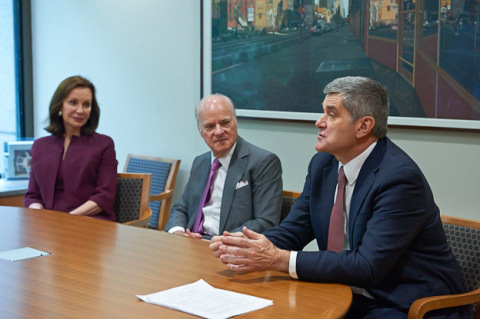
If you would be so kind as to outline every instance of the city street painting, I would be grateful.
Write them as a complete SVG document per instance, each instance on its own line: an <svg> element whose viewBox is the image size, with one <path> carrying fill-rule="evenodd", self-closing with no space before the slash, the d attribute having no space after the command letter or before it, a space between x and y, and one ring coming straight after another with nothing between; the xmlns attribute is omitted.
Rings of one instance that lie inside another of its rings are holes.
<svg viewBox="0 0 480 319"><path fill-rule="evenodd" d="M322 111L323 87L333 79L344 76L365 76L381 82L390 93L390 110L389 125L425 126L476 129L480 128L480 62L476 40L480 41L477 28L479 5L476 1L460 8L451 5L451 1L367 1L227 0L203 1L203 28L204 58L203 81L204 93L222 93L232 98L239 116L315 121Z"/></svg>

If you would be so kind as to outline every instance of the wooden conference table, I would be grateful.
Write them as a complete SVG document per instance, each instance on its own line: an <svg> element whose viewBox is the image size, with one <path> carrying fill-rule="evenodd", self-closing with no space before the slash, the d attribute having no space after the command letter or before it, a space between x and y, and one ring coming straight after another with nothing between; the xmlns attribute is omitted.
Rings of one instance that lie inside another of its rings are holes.
<svg viewBox="0 0 480 319"><path fill-rule="evenodd" d="M341 318L349 308L352 298L350 288L344 285L311 283L291 279L286 273L270 272L234 273L213 256L208 248L208 242L181 237L154 230L133 227L86 217L80 217L52 211L0 206L0 251L29 247L49 252L51 255L11 262L0 258L0 318L176 318L195 317L188 314L140 301L135 295L144 295L186 284L202 279L214 287L274 300L275 305L239 316L243 318Z"/></svg>

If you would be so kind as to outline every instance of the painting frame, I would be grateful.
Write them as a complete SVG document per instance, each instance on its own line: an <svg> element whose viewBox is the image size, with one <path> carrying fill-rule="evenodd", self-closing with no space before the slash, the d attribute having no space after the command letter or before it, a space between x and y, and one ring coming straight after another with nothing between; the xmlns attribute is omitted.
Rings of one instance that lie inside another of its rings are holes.
<svg viewBox="0 0 480 319"><path fill-rule="evenodd" d="M212 92L212 0L201 0L201 95L204 96L218 92ZM470 120L447 118L414 117L394 116L389 116L388 121L389 126L419 127L461 130L480 130L480 120ZM249 109L241 109L237 107L236 113L238 117L244 118L265 119L283 121L294 121L309 122L316 121L324 113L308 112L286 111L271 110L265 109L261 110Z"/></svg>

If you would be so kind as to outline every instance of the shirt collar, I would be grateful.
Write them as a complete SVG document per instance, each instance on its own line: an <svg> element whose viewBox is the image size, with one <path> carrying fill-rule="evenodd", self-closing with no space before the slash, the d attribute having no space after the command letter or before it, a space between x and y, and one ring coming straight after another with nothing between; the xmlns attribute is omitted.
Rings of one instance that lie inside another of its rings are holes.
<svg viewBox="0 0 480 319"><path fill-rule="evenodd" d="M355 184L357 178L361 169L361 168L366 160L373 150L377 143L377 141L373 143L359 155L344 165L343 164L339 162L338 170L342 165L344 168L345 175L347 178L348 183L351 187L351 185Z"/></svg>
<svg viewBox="0 0 480 319"><path fill-rule="evenodd" d="M234 150L235 150L237 142L235 142L235 143L231 148L225 157L218 158L219 161L222 165L222 167L227 168L229 167L229 164L232 158ZM211 154L211 165L215 159L215 158L212 151Z"/></svg>

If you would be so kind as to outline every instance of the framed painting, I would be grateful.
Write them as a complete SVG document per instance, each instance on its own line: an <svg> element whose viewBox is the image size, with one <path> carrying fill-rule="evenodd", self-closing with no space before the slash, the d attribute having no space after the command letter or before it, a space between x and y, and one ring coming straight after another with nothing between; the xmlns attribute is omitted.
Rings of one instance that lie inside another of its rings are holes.
<svg viewBox="0 0 480 319"><path fill-rule="evenodd" d="M479 32L480 4L475 0L464 0L460 6L456 1L418 0L357 1L347 0L202 0L202 94L221 93L230 97L235 103L238 116L262 118L312 121L321 116L324 86L335 78L346 76L364 76L379 81L388 90L390 97L389 125L437 127L460 129L480 129L480 36Z"/></svg>

